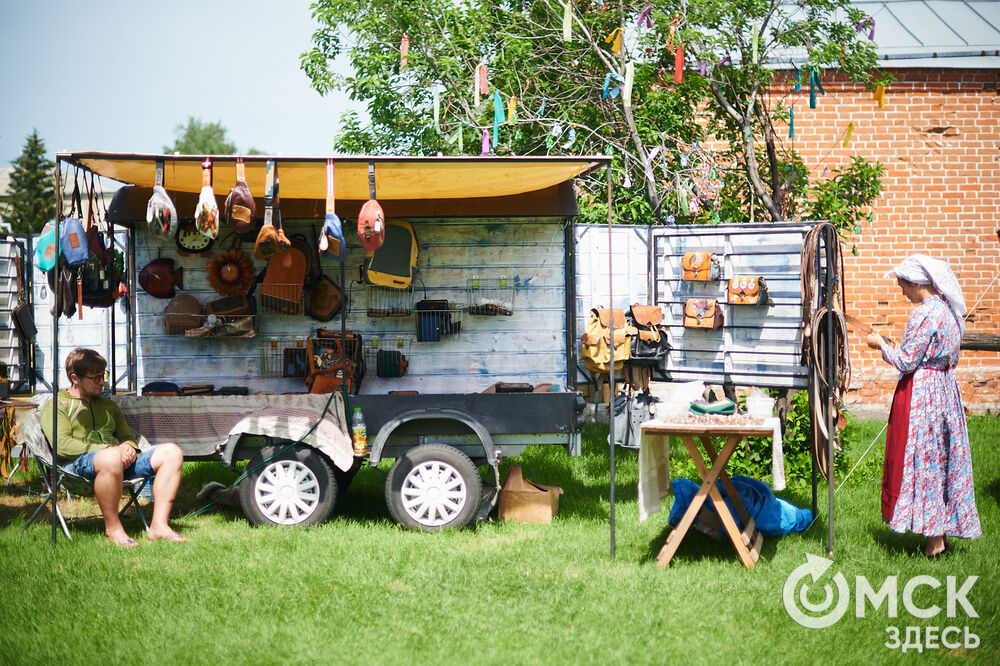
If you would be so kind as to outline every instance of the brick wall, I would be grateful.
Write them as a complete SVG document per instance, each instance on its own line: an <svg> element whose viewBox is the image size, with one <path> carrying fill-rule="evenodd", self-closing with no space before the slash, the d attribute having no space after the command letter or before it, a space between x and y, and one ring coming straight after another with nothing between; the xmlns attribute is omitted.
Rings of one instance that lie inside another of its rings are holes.
<svg viewBox="0 0 1000 666"><path fill-rule="evenodd" d="M875 206L873 222L864 224L862 233L845 244L847 310L899 340L912 305L901 296L894 279L883 275L910 253L922 252L948 261L959 277L968 306L974 309L967 321L967 331L1000 334L1000 281L995 281L1000 270L1000 150L1000 70L894 70L897 81L886 90L885 108L879 108L871 93L840 76L825 74L822 80L826 95L818 95L817 109L808 109L808 84L797 94L783 82L775 89L774 99L787 94L795 109L795 139L783 139L801 154L814 179L821 179L856 155L885 164L884 192ZM888 407L895 384L895 372L855 333L851 346L853 378L847 403L864 407ZM963 352L957 374L966 406L972 413L1000 412L1000 352ZM842 145L850 121L856 126L847 148ZM852 242L857 244L858 255L850 254Z"/></svg>

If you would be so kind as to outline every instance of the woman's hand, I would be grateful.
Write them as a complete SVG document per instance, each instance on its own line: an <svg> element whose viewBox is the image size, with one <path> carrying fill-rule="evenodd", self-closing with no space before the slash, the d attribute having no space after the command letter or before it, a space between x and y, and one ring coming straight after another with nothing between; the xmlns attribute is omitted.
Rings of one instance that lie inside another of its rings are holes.
<svg viewBox="0 0 1000 666"><path fill-rule="evenodd" d="M871 332L867 337L866 341L869 347L873 349L880 350L884 344L884 340L881 335L875 332Z"/></svg>

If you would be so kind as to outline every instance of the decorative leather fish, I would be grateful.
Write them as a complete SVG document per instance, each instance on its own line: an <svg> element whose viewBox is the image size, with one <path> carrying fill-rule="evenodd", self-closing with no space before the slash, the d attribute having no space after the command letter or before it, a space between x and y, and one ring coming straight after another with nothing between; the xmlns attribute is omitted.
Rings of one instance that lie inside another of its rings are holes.
<svg viewBox="0 0 1000 666"><path fill-rule="evenodd" d="M172 258L159 258L152 261L143 268L139 275L139 282L141 287L152 296L159 298L173 298L175 294L175 286L183 290L183 268L174 268L174 262Z"/></svg>

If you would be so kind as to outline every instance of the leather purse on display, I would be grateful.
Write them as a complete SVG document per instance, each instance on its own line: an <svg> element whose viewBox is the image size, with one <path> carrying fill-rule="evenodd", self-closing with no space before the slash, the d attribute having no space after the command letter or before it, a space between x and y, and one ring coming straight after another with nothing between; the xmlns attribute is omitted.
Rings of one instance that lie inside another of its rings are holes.
<svg viewBox="0 0 1000 666"><path fill-rule="evenodd" d="M721 273L721 264L717 255L711 253L695 252L688 252L683 255L682 262L682 267L683 271L682 276L683 280L692 281L714 281L720 279Z"/></svg>
<svg viewBox="0 0 1000 666"><path fill-rule="evenodd" d="M585 332L581 337L581 358L585 369L598 373L608 373L610 368L612 315L614 326L614 369L619 370L630 356L629 332L627 328L624 311L619 309L592 308L586 324ZM634 333L636 329L630 329Z"/></svg>
<svg viewBox="0 0 1000 666"><path fill-rule="evenodd" d="M237 157L235 166L237 179L225 202L225 223L240 235L246 235L255 232L257 223L256 214L256 205L246 180L244 159Z"/></svg>
<svg viewBox="0 0 1000 666"><path fill-rule="evenodd" d="M720 329L724 322L723 311L716 299L698 298L693 298L686 301L684 309L683 326L687 328L697 328L715 330Z"/></svg>
<svg viewBox="0 0 1000 666"><path fill-rule="evenodd" d="M732 305L766 305L770 302L765 278L758 276L742 276L731 278L728 283L727 302Z"/></svg>

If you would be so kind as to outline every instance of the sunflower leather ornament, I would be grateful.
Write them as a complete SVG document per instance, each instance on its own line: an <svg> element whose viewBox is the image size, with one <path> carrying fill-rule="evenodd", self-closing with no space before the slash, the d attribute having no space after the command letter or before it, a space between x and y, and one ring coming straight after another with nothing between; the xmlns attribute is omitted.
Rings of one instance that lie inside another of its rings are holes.
<svg viewBox="0 0 1000 666"><path fill-rule="evenodd" d="M224 296L232 296L246 292L253 283L255 276L252 260L244 253L237 249L228 249L208 261L207 266L208 281L211 287L218 293Z"/></svg>

